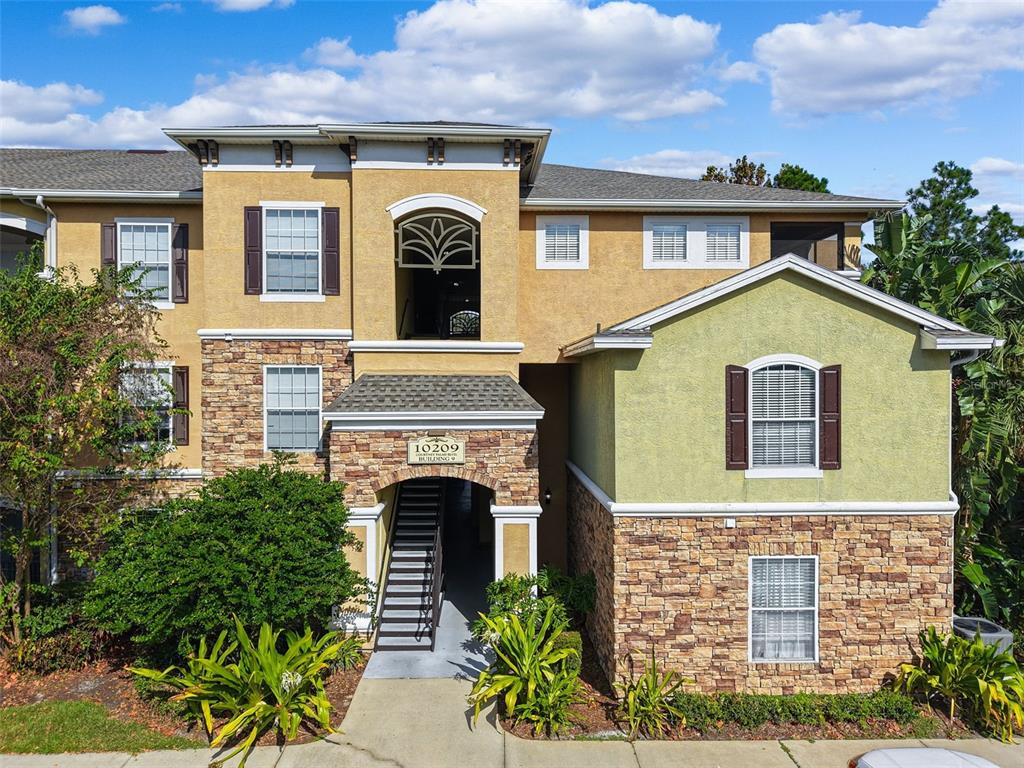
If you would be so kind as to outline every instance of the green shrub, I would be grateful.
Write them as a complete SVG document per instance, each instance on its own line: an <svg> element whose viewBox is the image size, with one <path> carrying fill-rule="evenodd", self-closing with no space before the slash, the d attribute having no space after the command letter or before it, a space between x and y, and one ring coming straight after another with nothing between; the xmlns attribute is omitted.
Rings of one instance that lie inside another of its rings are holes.
<svg viewBox="0 0 1024 768"><path fill-rule="evenodd" d="M567 669L566 661L577 653L573 647L555 647L566 625L556 620L555 604L549 604L539 623L532 620L532 614L524 621L514 612L491 617L481 616L496 657L494 662L479 674L468 699L474 710L474 719L478 718L481 709L492 700L502 696L506 713L516 721L527 720L533 724L535 731L558 732L569 720L569 708L575 699L578 677Z"/></svg>
<svg viewBox="0 0 1024 768"><path fill-rule="evenodd" d="M686 681L674 671L660 672L652 649L650 661L645 664L643 673L638 676L633 675L614 685L622 695L619 711L629 724L629 739L635 739L638 734L654 737L660 736L673 724L686 725L685 717L674 703L674 698L680 688Z"/></svg>
<svg viewBox="0 0 1024 768"><path fill-rule="evenodd" d="M921 652L919 662L902 664L894 685L894 690L920 694L930 702L940 698L946 705L950 721L954 720L958 705L962 707L965 719L976 727L1007 742L1013 742L1013 731L1024 728L1024 674L1010 651L1000 651L994 646L986 646L978 636L971 640L953 634L943 635L930 627L920 634Z"/></svg>
<svg viewBox="0 0 1024 768"><path fill-rule="evenodd" d="M557 598L575 620L580 621L593 611L596 600L596 580L593 573L567 575L550 566L546 566L539 571L536 581L541 595L549 595Z"/></svg>
<svg viewBox="0 0 1024 768"><path fill-rule="evenodd" d="M7 658L12 667L21 671L28 671L42 675L54 672L79 669L101 658L106 646L103 634L94 630L78 627L71 627L58 633L36 639L27 638L8 649Z"/></svg>
<svg viewBox="0 0 1024 768"><path fill-rule="evenodd" d="M341 640L337 654L331 664L331 670L347 670L358 666L362 661L364 657L362 647L364 643L363 638L356 635L350 635Z"/></svg>
<svg viewBox="0 0 1024 768"><path fill-rule="evenodd" d="M327 482L305 472L289 470L279 463L240 469L206 483L198 495L170 501L162 509L127 517L106 534L108 548L99 561L85 603L85 611L105 630L131 638L150 654L172 658L197 640L230 628L230 616L235 615L247 629L266 623L286 629L300 630L307 625L318 631L326 627L333 608L361 592L363 582L349 566L342 548L355 545L355 538L345 527L348 515L342 500L343 484Z"/></svg>
<svg viewBox="0 0 1024 768"><path fill-rule="evenodd" d="M82 623L82 604L85 592L85 585L81 582L67 582L53 587L37 585L32 585L32 609L30 614L22 619L21 624L23 638L36 640L55 635L74 626Z"/></svg>
<svg viewBox="0 0 1024 768"><path fill-rule="evenodd" d="M918 713L912 698L886 689L868 694L853 693L832 695L803 693L779 696L738 693L708 694L679 692L675 695L673 703L685 718L687 725L700 731L707 731L727 723L754 729L767 723L780 725L791 724L817 725L824 723L863 723L873 719L891 720L903 725L918 719Z"/></svg>
<svg viewBox="0 0 1024 768"><path fill-rule="evenodd" d="M582 659L582 637L579 631L572 630L565 630L558 635L555 641L554 648L558 649L566 647L574 649L574 654L567 657L564 663L565 669L574 675L579 675L581 669Z"/></svg>
<svg viewBox="0 0 1024 768"><path fill-rule="evenodd" d="M488 603L487 617L493 619L503 616L516 615L523 621L531 620L539 624L549 609L554 612L553 623L560 625L568 625L568 615L564 604L554 595L540 596L536 594L538 577L510 574L487 585L485 592ZM472 628L473 635L480 640L488 641L488 626L482 617L474 621Z"/></svg>
<svg viewBox="0 0 1024 768"><path fill-rule="evenodd" d="M259 735L273 727L287 741L294 740L303 722L333 733L330 723L331 704L324 690L323 675L341 651L345 643L336 632L328 632L316 640L308 627L302 635L290 631L284 633L284 651L279 649L282 630L273 630L266 623L261 626L257 643L253 644L241 622L236 617L233 641L227 643L228 632L223 630L209 650L204 639L184 667L173 666L163 670L133 667L132 673L177 690L172 699L185 703L194 717L201 720L212 736L214 716L229 719L213 737L210 745L216 747L236 737L241 741L223 759L224 763L240 752L244 753L238 768L243 768L251 748Z"/></svg>

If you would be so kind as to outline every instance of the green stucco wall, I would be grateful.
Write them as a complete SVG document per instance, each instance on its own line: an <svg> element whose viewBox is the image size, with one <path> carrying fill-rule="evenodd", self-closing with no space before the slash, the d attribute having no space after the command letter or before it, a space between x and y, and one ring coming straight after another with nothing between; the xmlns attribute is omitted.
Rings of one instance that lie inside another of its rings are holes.
<svg viewBox="0 0 1024 768"><path fill-rule="evenodd" d="M881 501L946 501L949 487L948 446L950 391L948 353L920 350L917 325L797 275L780 275L654 328L654 346L642 353L596 354L586 361L574 381L574 413L590 414L590 424L601 420L593 415L607 399L607 378L614 378L614 445L595 449L580 444L595 435L580 428L572 452L600 469L590 476L618 502ZM842 364L842 470L825 471L821 479L745 479L744 472L724 469L724 369L727 364L744 365L767 354L803 354L825 365ZM607 451L614 455L614 468L608 468ZM605 484L612 473L614 492Z"/></svg>
<svg viewBox="0 0 1024 768"><path fill-rule="evenodd" d="M581 363L572 367L570 379L570 458L614 499L615 492L615 410L614 387L616 366L621 364L622 353L608 352L582 359Z"/></svg>

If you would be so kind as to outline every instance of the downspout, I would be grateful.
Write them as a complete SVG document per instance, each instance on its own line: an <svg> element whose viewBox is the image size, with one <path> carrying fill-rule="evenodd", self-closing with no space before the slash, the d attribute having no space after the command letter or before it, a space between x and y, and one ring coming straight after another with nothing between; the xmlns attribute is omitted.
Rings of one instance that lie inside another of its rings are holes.
<svg viewBox="0 0 1024 768"><path fill-rule="evenodd" d="M55 213L45 202L43 195L39 194L34 200L18 198L23 204L43 210L47 215L47 226L45 240L45 263L41 274L48 275L56 269L57 263L57 217Z"/></svg>

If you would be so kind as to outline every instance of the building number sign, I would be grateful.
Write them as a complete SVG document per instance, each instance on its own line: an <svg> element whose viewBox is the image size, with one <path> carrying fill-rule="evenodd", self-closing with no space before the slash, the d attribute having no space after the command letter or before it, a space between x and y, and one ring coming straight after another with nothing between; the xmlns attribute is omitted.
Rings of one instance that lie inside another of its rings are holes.
<svg viewBox="0 0 1024 768"><path fill-rule="evenodd" d="M443 436L437 437L422 437L408 442L408 464L465 464L465 441Z"/></svg>

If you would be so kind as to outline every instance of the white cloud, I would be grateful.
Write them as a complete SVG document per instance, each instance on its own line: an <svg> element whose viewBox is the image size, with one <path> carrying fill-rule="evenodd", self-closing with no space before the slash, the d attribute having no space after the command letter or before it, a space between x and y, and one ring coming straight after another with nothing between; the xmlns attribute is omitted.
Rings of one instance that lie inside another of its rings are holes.
<svg viewBox="0 0 1024 768"><path fill-rule="evenodd" d="M226 12L246 12L258 10L269 6L273 6L279 8L287 8L294 4L294 0L209 0L218 10Z"/></svg>
<svg viewBox="0 0 1024 768"><path fill-rule="evenodd" d="M827 13L813 23L782 24L756 39L753 56L770 76L773 108L776 112L820 115L904 107L924 101L940 103L974 92L990 72L1024 69L1024 4L1017 0L980 3L972 0L942 0L917 26L895 26L862 21L859 12Z"/></svg>
<svg viewBox="0 0 1024 768"><path fill-rule="evenodd" d="M1024 163L1000 157L986 156L978 159L969 166L973 176L972 180L974 185L980 192L972 206L977 213L984 213L993 205L997 205L1003 210L1011 214L1018 224L1024 223Z"/></svg>
<svg viewBox="0 0 1024 768"><path fill-rule="evenodd" d="M1014 161L1003 158L986 156L979 159L970 165L970 169L975 176L996 176L1011 177L1024 180L1024 163Z"/></svg>
<svg viewBox="0 0 1024 768"><path fill-rule="evenodd" d="M179 13L183 11L182 3L178 2L163 2L151 8L152 12L166 12Z"/></svg>
<svg viewBox="0 0 1024 768"><path fill-rule="evenodd" d="M761 69L756 63L747 61L736 61L724 68L719 75L720 79L727 82L746 82L757 83L761 81Z"/></svg>
<svg viewBox="0 0 1024 768"><path fill-rule="evenodd" d="M127 19L113 8L103 5L90 5L71 9L64 12L64 18L69 28L73 31L89 35L97 35L107 27L120 25L125 23Z"/></svg>
<svg viewBox="0 0 1024 768"><path fill-rule="evenodd" d="M350 45L350 37L343 40L325 37L320 40L316 45L306 50L303 56L322 66L338 69L345 69L353 67L360 63L361 57L353 51Z"/></svg>
<svg viewBox="0 0 1024 768"><path fill-rule="evenodd" d="M647 154L637 155L627 159L607 159L602 162L604 166L614 170L683 178L696 179L703 175L709 165L726 166L736 158L716 150L688 150L666 149Z"/></svg>
<svg viewBox="0 0 1024 768"><path fill-rule="evenodd" d="M699 86L716 45L718 27L682 14L670 16L641 3L614 1L592 8L576 0L550 0L530 5L528 14L513 0L441 0L425 10L410 12L398 22L393 48L364 56L355 55L347 41L324 37L305 54L317 64L309 68L254 69L220 78L196 78L193 95L181 103L134 108L123 106L92 119L77 114L41 123L4 116L0 121L3 142L102 146L165 146L159 126L390 119L442 119L493 122L542 122L558 117L609 117L631 121L700 113L725 104L721 97Z"/></svg>
<svg viewBox="0 0 1024 768"><path fill-rule="evenodd" d="M59 82L36 88L16 81L4 80L0 82L0 107L1 119L13 119L33 123L45 123L60 120L81 106L93 106L103 102L102 94L79 85L71 85Z"/></svg>

